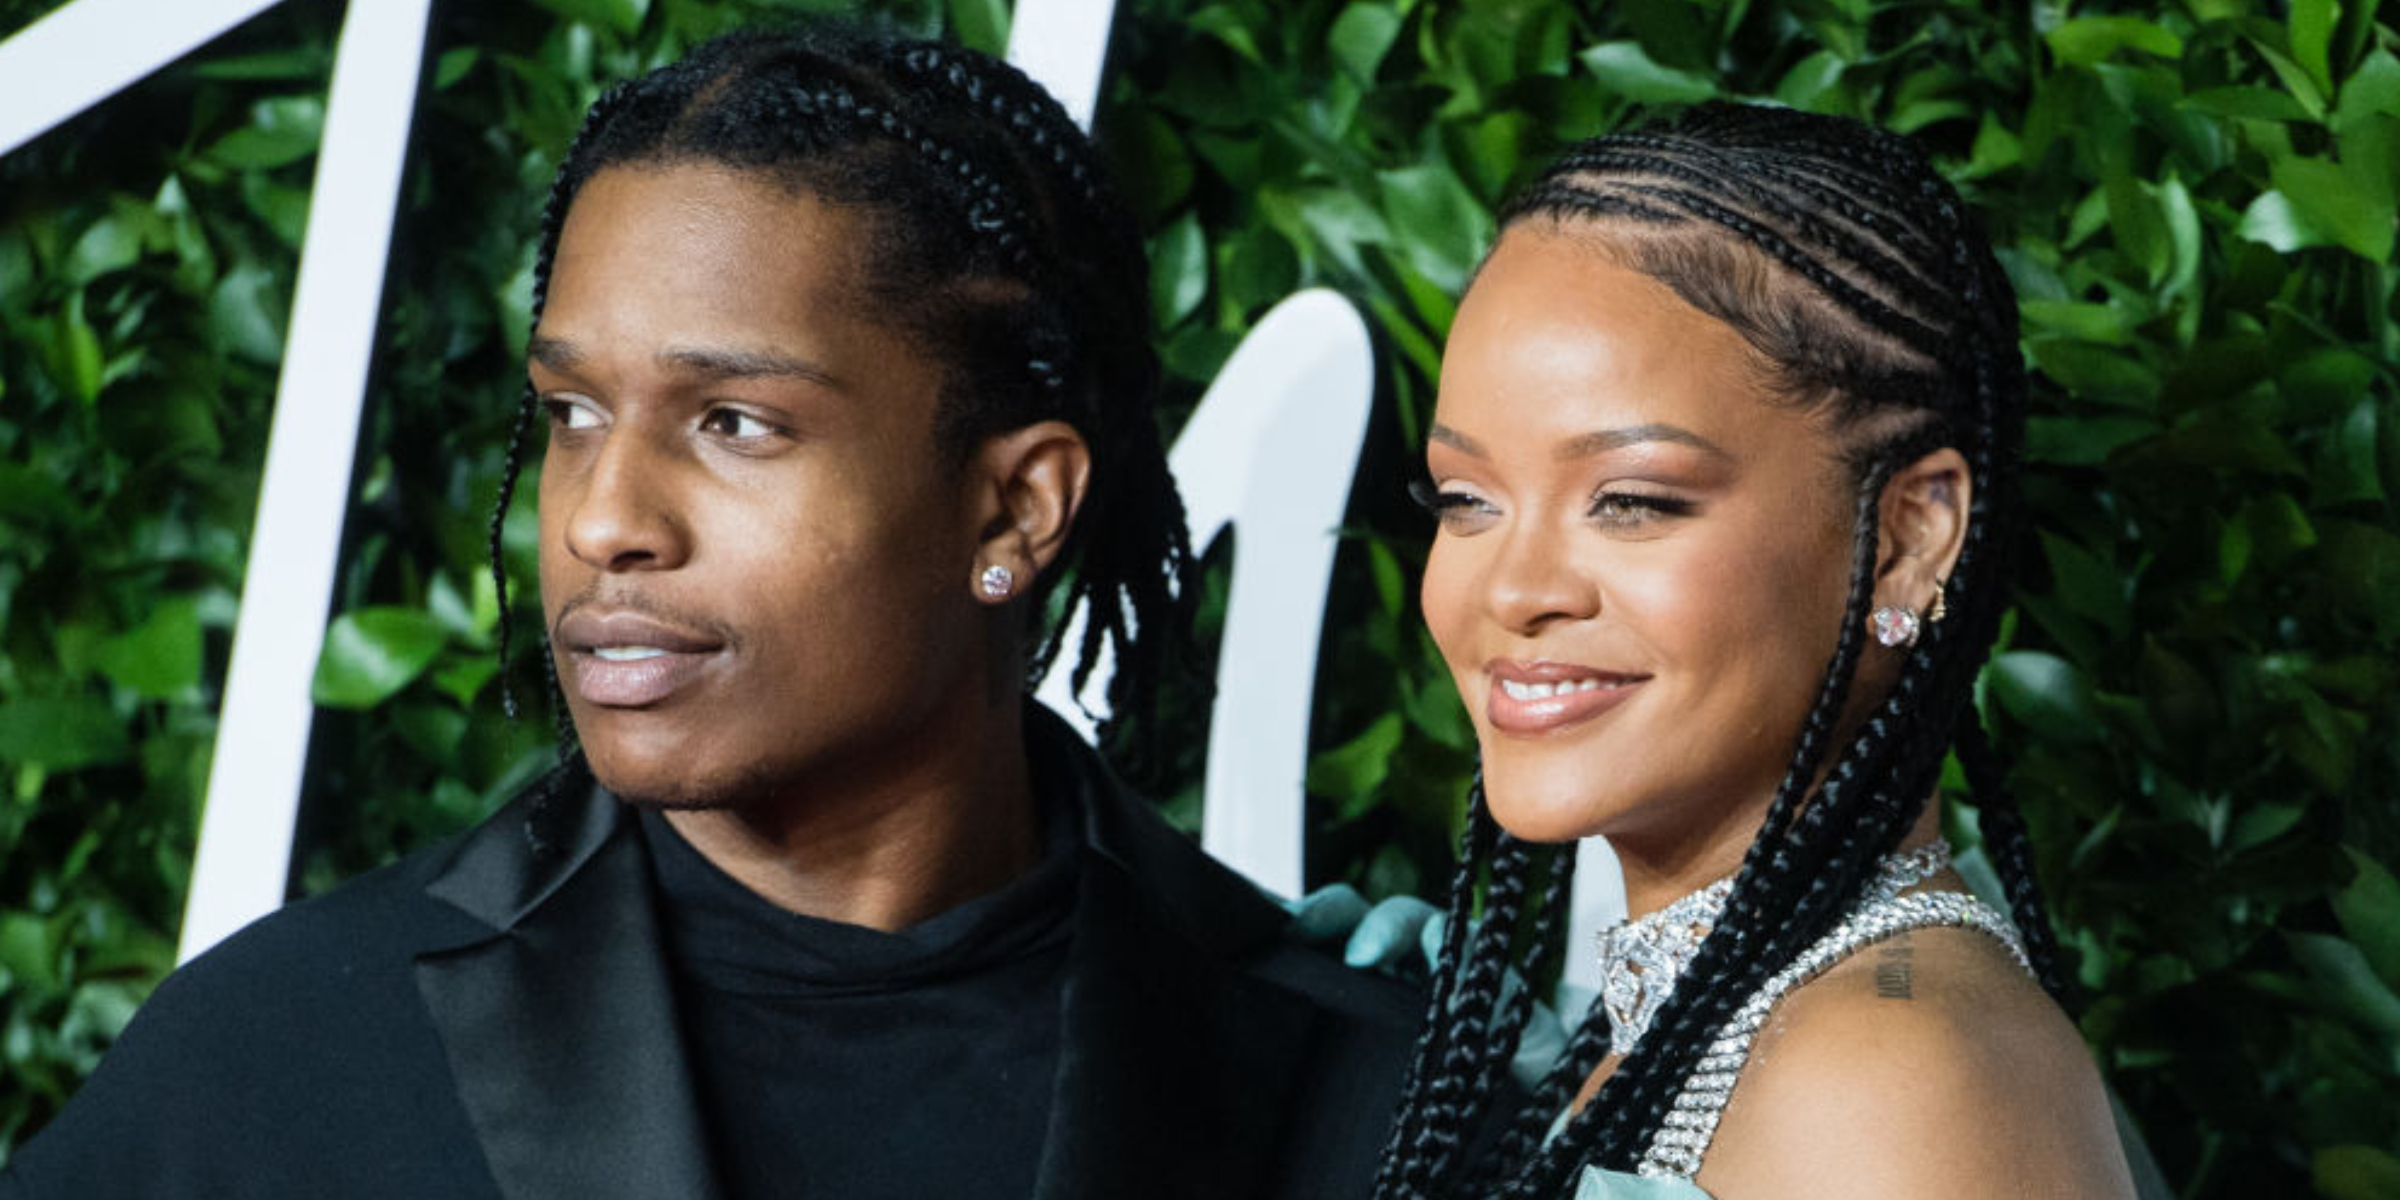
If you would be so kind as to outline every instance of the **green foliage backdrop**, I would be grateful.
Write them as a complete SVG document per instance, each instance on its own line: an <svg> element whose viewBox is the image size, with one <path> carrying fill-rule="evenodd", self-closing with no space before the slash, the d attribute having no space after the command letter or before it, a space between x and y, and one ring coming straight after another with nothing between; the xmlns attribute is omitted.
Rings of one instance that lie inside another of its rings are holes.
<svg viewBox="0 0 2400 1200"><path fill-rule="evenodd" d="M1419 891L1440 875L1473 743L1421 628L1410 585L1430 531L1401 499L1458 289L1491 233L1494 201L1556 145L1652 110L1727 94L1863 116L1924 138L1985 217L2019 290L2035 387L2031 487L2041 523L1982 710L2015 767L2057 913L2092 999L2082 1026L2184 1196L2400 1197L2400 557L2400 328L2395 328L2394 193L2400 182L2400 33L2373 0L2196 0L2150 9L2041 3L1999 14L1959 0L1635 0L1584 10L1528 0L1127 0L1101 130L1151 233L1155 310L1180 402L1190 402L1255 318L1295 287L1324 283L1352 296L1377 328L1383 380L1337 576L1316 713L1311 879ZM294 0L0 163L0 1148L54 1114L170 962L219 697L340 6ZM747 16L796 6L668 0L517 0L441 6L407 188L347 554L316 692L322 711L296 887L313 891L477 818L545 760L546 724L500 720L481 532L523 343L532 216L556 156L595 89ZM923 0L884 7L901 24L997 47L1008 20L1004 0ZM511 518L510 554L530 585L529 506ZM57 5L0 0L0 35Z"/></svg>

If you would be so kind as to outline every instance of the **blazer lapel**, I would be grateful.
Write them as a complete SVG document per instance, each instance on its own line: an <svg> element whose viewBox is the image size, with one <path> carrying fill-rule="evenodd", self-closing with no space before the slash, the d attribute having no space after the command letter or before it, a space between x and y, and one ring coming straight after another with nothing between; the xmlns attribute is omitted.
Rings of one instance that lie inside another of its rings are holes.
<svg viewBox="0 0 2400 1200"><path fill-rule="evenodd" d="M717 1196L681 1037L643 854L614 798L585 783L584 794L547 804L536 795L477 832L427 891L493 926L491 937L419 956L415 974L494 1178L509 1199L644 1200Z"/></svg>

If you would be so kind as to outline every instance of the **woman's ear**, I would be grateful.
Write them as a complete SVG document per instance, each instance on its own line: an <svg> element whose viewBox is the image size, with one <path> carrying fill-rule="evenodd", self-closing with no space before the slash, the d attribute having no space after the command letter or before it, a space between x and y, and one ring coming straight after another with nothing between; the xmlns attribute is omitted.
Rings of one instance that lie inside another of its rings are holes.
<svg viewBox="0 0 2400 1200"><path fill-rule="evenodd" d="M1879 501L1878 564L1874 602L1877 607L1897 607L1922 617L1932 615L1945 582L1949 579L1965 542L1973 485L1968 463L1956 449L1946 447L1927 454L1897 471L1885 485Z"/></svg>
<svg viewBox="0 0 2400 1200"><path fill-rule="evenodd" d="M1047 569L1062 550L1089 487L1090 451L1080 432L1065 422L1051 419L992 436L973 453L972 466L980 533L974 585L979 598L990 603L1006 602Z"/></svg>

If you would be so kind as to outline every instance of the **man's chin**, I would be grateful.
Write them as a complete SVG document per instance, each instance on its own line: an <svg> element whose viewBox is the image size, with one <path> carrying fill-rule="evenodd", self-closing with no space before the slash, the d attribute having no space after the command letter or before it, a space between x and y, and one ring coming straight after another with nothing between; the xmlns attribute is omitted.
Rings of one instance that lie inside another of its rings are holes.
<svg viewBox="0 0 2400 1200"><path fill-rule="evenodd" d="M595 779L621 802L637 808L666 812L723 810L743 808L768 790L763 776L739 772L719 777L662 776L652 773L615 770L596 761L592 765Z"/></svg>
<svg viewBox="0 0 2400 1200"><path fill-rule="evenodd" d="M661 812L686 812L711 811L735 807L733 803L722 798L703 796L662 796L639 794L629 794L614 787L607 789L622 803L637 809Z"/></svg>

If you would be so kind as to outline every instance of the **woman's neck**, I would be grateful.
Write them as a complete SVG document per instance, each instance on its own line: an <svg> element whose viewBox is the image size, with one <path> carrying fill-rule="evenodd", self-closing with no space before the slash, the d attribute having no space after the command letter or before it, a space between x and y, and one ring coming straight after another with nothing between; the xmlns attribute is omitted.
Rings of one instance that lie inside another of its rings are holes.
<svg viewBox="0 0 2400 1200"><path fill-rule="evenodd" d="M1608 839L1622 872L1628 917L1639 919L1738 871L1759 831L1756 821L1731 823L1709 831L1657 838L1612 836ZM1905 851L1930 842L1941 833L1938 796L1929 802L1895 848Z"/></svg>

